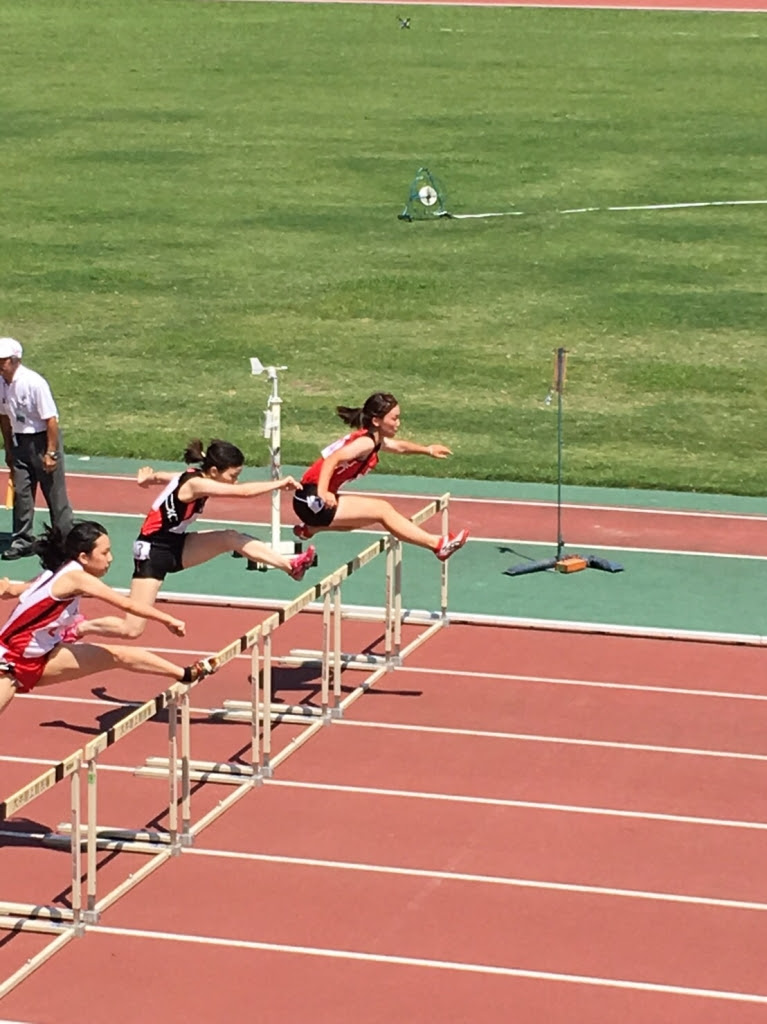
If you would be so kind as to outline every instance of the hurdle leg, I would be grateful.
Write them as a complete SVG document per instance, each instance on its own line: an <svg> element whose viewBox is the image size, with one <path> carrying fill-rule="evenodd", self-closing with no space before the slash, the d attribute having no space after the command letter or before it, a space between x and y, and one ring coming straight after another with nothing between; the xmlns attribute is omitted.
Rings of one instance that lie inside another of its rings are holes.
<svg viewBox="0 0 767 1024"><path fill-rule="evenodd" d="M167 708L168 712L168 821L169 840L173 856L180 853L178 821L179 785L179 746L178 742L179 710L177 695L174 693L169 700Z"/></svg>
<svg viewBox="0 0 767 1024"><path fill-rule="evenodd" d="M72 899L73 926L78 935L83 934L82 891L82 852L80 839L82 822L81 809L81 760L78 756L77 766L71 777L70 783L71 805L71 820L72 834L71 841Z"/></svg>
<svg viewBox="0 0 767 1024"><path fill-rule="evenodd" d="M393 595L394 573L394 537L390 535L387 539L387 544L385 562L384 625L385 635L384 648L387 663L391 660L393 645Z"/></svg>
<svg viewBox="0 0 767 1024"><path fill-rule="evenodd" d="M263 629L262 642L262 665L260 674L262 691L263 713L263 731L261 769L261 774L266 778L271 778L273 774L273 767L271 763L271 715L270 711L272 700L272 628Z"/></svg>
<svg viewBox="0 0 767 1024"><path fill-rule="evenodd" d="M97 808L97 758L94 752L89 751L87 766L87 832L86 909L84 917L86 924L97 924L99 919L99 913L97 909ZM79 847L81 834L79 830L71 836L72 845Z"/></svg>
<svg viewBox="0 0 767 1024"><path fill-rule="evenodd" d="M250 717L251 731L251 765L254 772L260 772L260 745L261 727L259 711L259 705L260 695L259 691L260 681L259 652L259 644L255 644L251 649L250 695L251 701Z"/></svg>
<svg viewBox="0 0 767 1024"><path fill-rule="evenodd" d="M392 611L393 619L393 658L396 665L400 663L402 636L402 560L403 556L402 545L398 538L393 538L393 607Z"/></svg>
<svg viewBox="0 0 767 1024"><path fill-rule="evenodd" d="M340 716L340 708L342 696L341 682L342 674L342 651L341 647L342 627L342 610L341 587L338 577L334 577L332 588L333 612L333 683L334 705L332 713L334 717Z"/></svg>
<svg viewBox="0 0 767 1024"><path fill-rule="evenodd" d="M190 776L191 742L190 702L189 689L185 688L181 696L181 830L179 840L181 847L188 847L192 845L193 839L191 831L191 781Z"/></svg>
<svg viewBox="0 0 767 1024"><path fill-rule="evenodd" d="M329 698L330 680L330 643L333 609L330 589L325 594L323 600L322 630L321 667L321 712L323 720L328 720L330 715L330 702Z"/></svg>

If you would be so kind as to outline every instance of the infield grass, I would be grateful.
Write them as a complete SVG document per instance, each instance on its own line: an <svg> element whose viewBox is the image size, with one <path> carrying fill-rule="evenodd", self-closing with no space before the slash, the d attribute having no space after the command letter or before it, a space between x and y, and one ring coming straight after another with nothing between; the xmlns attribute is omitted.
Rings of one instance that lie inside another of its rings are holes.
<svg viewBox="0 0 767 1024"><path fill-rule="evenodd" d="M560 214L571 207L767 199L767 105L761 84L767 53L765 15L201 2L196 0L0 0L4 244L0 249L0 331L25 343L27 364L45 373L54 386L70 451L177 459L190 436L226 436L262 465L268 456L260 431L267 384L249 375L248 356L283 365L283 459L306 464L338 431L335 404L356 404L374 390L392 390L403 404L403 435L452 446L449 475L550 482L556 469L556 405L544 407L557 346L569 348L565 412L565 479L572 483L761 494L767 395L764 340L767 206ZM405 224L397 219L419 166L427 166L446 183L449 209L459 213L526 211L523 217ZM385 471L442 474L445 463L388 458ZM412 17L410 30L400 30L397 15Z"/></svg>

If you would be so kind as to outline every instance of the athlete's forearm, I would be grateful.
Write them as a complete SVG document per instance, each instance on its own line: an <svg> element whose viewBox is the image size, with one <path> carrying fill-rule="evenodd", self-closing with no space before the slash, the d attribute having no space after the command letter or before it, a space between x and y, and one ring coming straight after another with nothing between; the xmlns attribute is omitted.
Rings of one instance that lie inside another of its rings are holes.
<svg viewBox="0 0 767 1024"><path fill-rule="evenodd" d="M88 620L79 623L76 628L78 638L84 638L90 635L96 635L108 637L122 637L125 630L125 620L116 616L105 616L96 619Z"/></svg>

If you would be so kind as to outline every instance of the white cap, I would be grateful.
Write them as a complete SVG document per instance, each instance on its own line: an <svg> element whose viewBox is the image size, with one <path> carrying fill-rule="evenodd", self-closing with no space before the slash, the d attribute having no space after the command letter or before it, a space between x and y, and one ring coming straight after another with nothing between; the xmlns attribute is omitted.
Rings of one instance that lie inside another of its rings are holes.
<svg viewBox="0 0 767 1024"><path fill-rule="evenodd" d="M0 337L0 359L15 358L22 358L22 347L20 343L14 339L9 337Z"/></svg>

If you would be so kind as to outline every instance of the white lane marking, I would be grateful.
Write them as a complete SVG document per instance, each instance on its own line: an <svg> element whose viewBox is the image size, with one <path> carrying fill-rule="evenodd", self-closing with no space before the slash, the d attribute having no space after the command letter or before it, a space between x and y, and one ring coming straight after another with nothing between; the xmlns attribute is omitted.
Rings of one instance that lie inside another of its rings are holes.
<svg viewBox="0 0 767 1024"><path fill-rule="evenodd" d="M114 937L139 938L223 948L270 952L279 952L332 959L371 962L396 966L420 967L457 972L561 982L601 987L749 1003L767 1004L767 995L725 990L695 988L622 979L515 968L483 964L369 953L358 951L276 943L169 932L95 925L88 928L89 934L100 934Z"/></svg>
<svg viewBox="0 0 767 1024"><path fill-rule="evenodd" d="M767 521L767 513L735 513L688 509L675 509L591 503L563 502L562 509L576 509L677 517L697 517L715 520L721 519L726 520ZM510 499L451 495L451 503L495 505L553 509L557 506L555 500L510 498ZM426 502L437 499L442 494L375 491L348 491L371 496ZM108 480L133 481L130 477L105 474L87 474L67 473L67 477L77 477L88 480ZM142 519L146 516L138 514L134 517Z"/></svg>
<svg viewBox="0 0 767 1024"><path fill-rule="evenodd" d="M707 697L753 701L767 701L767 694L759 694L746 692L691 689L653 685L633 684L554 677L484 672L472 670L463 671L439 667L435 668L410 666L406 664L397 667L395 672L451 676L459 679L472 678L517 682L525 682L549 685L566 686L633 691L644 693Z"/></svg>
<svg viewBox="0 0 767 1024"><path fill-rule="evenodd" d="M526 742L642 752L763 762L767 762L767 755L743 752L698 748L675 747L640 743L589 739L549 735L480 730L399 723L391 723L360 721L341 719L339 724L349 728L365 728L484 739L500 739L510 741Z"/></svg>
<svg viewBox="0 0 767 1024"><path fill-rule="evenodd" d="M433 792L387 789L379 787L356 786L328 783L316 783L278 779L265 779L264 784L268 786L346 793L356 795L369 795L442 802L451 802L482 806L492 806L579 814L640 820L699 825L767 832L767 822L693 816L582 805L576 805L451 794Z"/></svg>
<svg viewBox="0 0 767 1024"><path fill-rule="evenodd" d="M532 879L415 868L408 868L386 865L224 850L206 849L191 847L184 851L197 856L331 869L408 877L504 886L519 888L624 898L763 912L767 910L767 903L664 892L546 881Z"/></svg>

